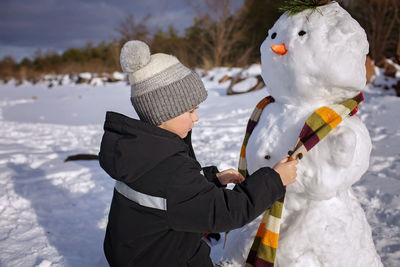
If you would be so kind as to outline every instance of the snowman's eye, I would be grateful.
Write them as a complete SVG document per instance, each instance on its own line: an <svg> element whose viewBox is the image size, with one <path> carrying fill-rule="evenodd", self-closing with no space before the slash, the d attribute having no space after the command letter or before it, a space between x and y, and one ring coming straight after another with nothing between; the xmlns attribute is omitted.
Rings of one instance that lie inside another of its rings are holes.
<svg viewBox="0 0 400 267"><path fill-rule="evenodd" d="M271 35L271 39L275 39L277 35L277 33L275 32Z"/></svg>
<svg viewBox="0 0 400 267"><path fill-rule="evenodd" d="M303 30L302 30L297 34L300 36L302 36L306 34L307 33Z"/></svg>

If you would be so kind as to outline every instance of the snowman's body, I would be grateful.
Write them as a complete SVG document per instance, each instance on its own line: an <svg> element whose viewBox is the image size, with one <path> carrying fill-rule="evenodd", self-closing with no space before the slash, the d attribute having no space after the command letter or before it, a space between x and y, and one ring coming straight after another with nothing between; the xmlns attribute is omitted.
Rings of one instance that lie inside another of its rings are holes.
<svg viewBox="0 0 400 267"><path fill-rule="evenodd" d="M361 266L380 266L380 261L375 249L372 239L371 231L359 202L355 199L352 193L351 185L359 180L368 167L371 145L369 134L364 124L356 116L346 119L315 147L305 155L298 165L298 175L297 182L288 186L286 195L276 262L276 266ZM293 146L305 121L312 112L318 108L310 106L303 107L282 105L278 103L273 103L266 109L253 133L248 145L248 167L250 174L261 167L276 162L287 154L287 150ZM266 155L270 156L269 160L264 159Z"/></svg>
<svg viewBox="0 0 400 267"><path fill-rule="evenodd" d="M316 110L322 106L336 104L353 97L365 87L365 57L368 51L368 45L364 31L352 17L336 3L331 3L312 13L307 11L291 17L284 14L275 24L261 47L263 77L271 94L277 100L265 108L249 140L246 150L249 174L264 166L272 166L286 155L293 147L307 118ZM371 140L367 129L356 115L345 119L311 150L303 158L298 165L297 181L287 187L275 266L285 267L340 266L382 266L380 259L376 252L372 238L371 230L363 210L352 192L351 185L358 181L368 168L371 149ZM243 265L262 216L247 225L229 233L224 258L235 264ZM285 43L287 53L279 56L270 50L271 45ZM300 35L301 30L307 33Z"/></svg>

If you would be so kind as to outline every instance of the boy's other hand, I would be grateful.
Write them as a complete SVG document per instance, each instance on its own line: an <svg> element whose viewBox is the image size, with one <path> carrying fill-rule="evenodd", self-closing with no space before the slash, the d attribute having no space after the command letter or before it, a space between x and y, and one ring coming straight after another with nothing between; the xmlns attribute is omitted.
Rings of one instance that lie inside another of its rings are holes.
<svg viewBox="0 0 400 267"><path fill-rule="evenodd" d="M276 164L273 168L280 175L283 185L287 185L295 182L296 180L297 172L296 174L297 169L296 166L299 162L296 158L296 160L289 161L288 158L284 158Z"/></svg>
<svg viewBox="0 0 400 267"><path fill-rule="evenodd" d="M243 182L245 179L239 172L234 169L228 169L216 174L217 177L221 185L226 185L229 183L235 183L235 184Z"/></svg>

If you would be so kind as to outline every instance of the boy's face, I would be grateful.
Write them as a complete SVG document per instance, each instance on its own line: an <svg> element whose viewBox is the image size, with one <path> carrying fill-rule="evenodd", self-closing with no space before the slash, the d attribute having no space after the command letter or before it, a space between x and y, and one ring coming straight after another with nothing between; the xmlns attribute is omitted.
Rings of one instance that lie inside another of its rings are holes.
<svg viewBox="0 0 400 267"><path fill-rule="evenodd" d="M196 112L199 106L197 106L194 108L186 112L159 125L157 126L159 127L174 133L181 137L181 138L185 138L190 130L193 128L195 122L199 120L198 116Z"/></svg>

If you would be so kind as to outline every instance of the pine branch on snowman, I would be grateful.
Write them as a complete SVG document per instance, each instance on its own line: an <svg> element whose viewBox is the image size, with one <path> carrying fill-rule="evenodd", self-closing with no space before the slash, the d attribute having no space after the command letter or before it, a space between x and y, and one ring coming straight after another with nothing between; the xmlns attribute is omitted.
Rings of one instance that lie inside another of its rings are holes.
<svg viewBox="0 0 400 267"><path fill-rule="evenodd" d="M275 100L264 109L245 147L247 160L247 170L251 173L261 167L272 166L290 150L298 139L300 133L311 117L323 107L330 107L334 109L358 96L366 84L365 62L369 47L365 31L336 1L292 0L284 3L285 12L268 32L267 36L261 47L262 76L269 92ZM286 195L280 227L275 225L279 232L279 241L272 264L268 262L253 266L282 266L286 267L333 266L383 266L373 243L371 230L362 207L353 192L351 186L358 181L367 170L372 146L367 128L355 114L356 108L345 118L335 125L323 139L305 154L298 165L297 182L287 187ZM262 217L260 215L256 220L241 228L229 233L222 261L226 260L242 267L245 263ZM260 255L261 259L269 255Z"/></svg>

